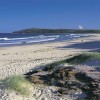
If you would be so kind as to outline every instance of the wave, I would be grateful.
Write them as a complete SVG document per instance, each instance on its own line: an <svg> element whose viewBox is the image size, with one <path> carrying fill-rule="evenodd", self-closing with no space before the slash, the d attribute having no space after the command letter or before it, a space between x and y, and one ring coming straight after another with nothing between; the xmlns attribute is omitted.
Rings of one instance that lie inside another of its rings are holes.
<svg viewBox="0 0 100 100"><path fill-rule="evenodd" d="M61 36L59 35L53 35L49 36L44 36L48 38L48 37L52 37L51 38L53 37L58 38Z"/></svg>
<svg viewBox="0 0 100 100"><path fill-rule="evenodd" d="M29 41L25 43L27 43L38 42L42 42L54 40L57 38L52 38L50 39L39 40Z"/></svg>
<svg viewBox="0 0 100 100"><path fill-rule="evenodd" d="M25 40L29 39L33 39L37 38L35 39L40 38L54 38L52 37L57 38L59 38L59 35L55 35L49 36L40 35L38 36L27 37L19 38L10 38L4 37L6 38L0 38L0 40L6 40L4 41L9 40Z"/></svg>
<svg viewBox="0 0 100 100"><path fill-rule="evenodd" d="M0 38L0 40L8 40L8 38L6 37L4 38Z"/></svg>
<svg viewBox="0 0 100 100"><path fill-rule="evenodd" d="M9 45L20 44L24 44L33 43L40 42L44 42L54 40L57 38L51 38L49 39L45 39L39 40L27 41L14 42L4 43L0 43L0 45Z"/></svg>
<svg viewBox="0 0 100 100"><path fill-rule="evenodd" d="M77 37L86 37L91 35L88 34L70 34L65 36Z"/></svg>
<svg viewBox="0 0 100 100"><path fill-rule="evenodd" d="M75 36L77 34L68 34L71 36Z"/></svg>
<svg viewBox="0 0 100 100"><path fill-rule="evenodd" d="M9 38L5 37L7 38L0 38L0 40L19 40L28 39L35 38L33 37L29 37L17 38Z"/></svg>

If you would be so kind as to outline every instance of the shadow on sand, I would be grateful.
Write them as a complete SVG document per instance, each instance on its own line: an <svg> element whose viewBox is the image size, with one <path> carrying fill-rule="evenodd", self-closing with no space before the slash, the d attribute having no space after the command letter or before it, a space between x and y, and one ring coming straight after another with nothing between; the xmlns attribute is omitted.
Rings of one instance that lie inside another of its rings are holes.
<svg viewBox="0 0 100 100"><path fill-rule="evenodd" d="M96 50L100 50L100 41L94 41L88 42L84 42L84 39L82 42L69 45L69 46L58 47L56 47L61 49L68 48L81 49L87 49Z"/></svg>

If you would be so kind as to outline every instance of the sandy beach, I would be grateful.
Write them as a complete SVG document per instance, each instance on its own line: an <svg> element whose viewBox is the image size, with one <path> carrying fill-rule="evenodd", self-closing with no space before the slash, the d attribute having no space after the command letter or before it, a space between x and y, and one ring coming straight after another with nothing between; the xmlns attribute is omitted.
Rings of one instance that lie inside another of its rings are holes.
<svg viewBox="0 0 100 100"><path fill-rule="evenodd" d="M54 61L58 61L74 55L75 54L77 54L86 51L100 50L100 35L98 34L92 34L91 37L88 37L76 39L70 41L60 42L50 43L46 43L30 45L19 46L7 47L0 47L0 80L4 79L7 77L14 75L20 75L24 74L28 72L32 69L36 67L50 63ZM42 99L33 99L33 97L28 98L24 98L20 95L18 95L12 91L13 92L11 92L6 89L5 88L4 83L3 85L1 81L0 86L0 100L42 100ZM41 98L42 98L43 96L44 100L66 100L61 98L57 99L54 99L53 94L49 93L49 91L53 91L51 90L55 88L53 87L45 89L44 88L40 90L40 88L35 86L33 86L34 90L32 93L36 95L36 97L40 97L37 95L41 95ZM66 99L67 98L69 100L74 100L67 95ZM82 67L82 70L88 70L88 66L87 68ZM49 99L45 97L46 95L44 94L49 94ZM43 91L44 91L44 93L40 92ZM80 66L79 67L80 69Z"/></svg>
<svg viewBox="0 0 100 100"><path fill-rule="evenodd" d="M99 38L100 40L100 35L98 34L92 34L92 36L91 37L87 37L73 40L64 42L50 43L38 44L22 46L5 47L0 47L0 79L3 79L12 75L17 75L24 74L29 71L33 68L40 65L44 65L51 62L63 59L72 55L75 54L85 51L87 51L96 50L100 48L99 42L100 44ZM81 48L81 46L83 47L85 48ZM90 44L92 45L87 45ZM96 41L96 45L95 43Z"/></svg>

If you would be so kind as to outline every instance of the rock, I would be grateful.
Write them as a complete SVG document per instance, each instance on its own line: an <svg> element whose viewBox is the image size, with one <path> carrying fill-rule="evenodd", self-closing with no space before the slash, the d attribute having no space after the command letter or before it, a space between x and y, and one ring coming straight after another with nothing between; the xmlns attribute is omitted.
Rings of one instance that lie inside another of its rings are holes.
<svg viewBox="0 0 100 100"><path fill-rule="evenodd" d="M54 78L60 78L60 74L58 73L53 73L52 76Z"/></svg>
<svg viewBox="0 0 100 100"><path fill-rule="evenodd" d="M35 73L31 74L31 77L29 74L30 79L32 80L30 81L36 84L45 84L53 86L59 87L58 92L62 95L66 94L67 96L68 94L75 95L73 94L78 93L78 95L83 95L80 93L85 93L89 99L90 100L96 100L100 93L100 80L99 75L100 77L99 73L95 73L94 75L94 71L91 70L90 72L84 72L73 67L60 67L56 69L57 68L52 68L55 66L49 66L47 67L46 65L45 70L46 71L39 70L35 70Z"/></svg>
<svg viewBox="0 0 100 100"><path fill-rule="evenodd" d="M42 80L40 80L40 76L31 76L31 82L35 84L44 84L44 81Z"/></svg>
<svg viewBox="0 0 100 100"><path fill-rule="evenodd" d="M50 81L51 85L52 85L60 87L64 87L65 83L63 80L52 78L51 83Z"/></svg>
<svg viewBox="0 0 100 100"><path fill-rule="evenodd" d="M59 88L61 89L58 89L58 92L61 94L68 94L68 90L63 88Z"/></svg>
<svg viewBox="0 0 100 100"><path fill-rule="evenodd" d="M64 81L60 80L58 80L57 82L56 80L56 85L60 87L64 87L64 83L65 85Z"/></svg>
<svg viewBox="0 0 100 100"><path fill-rule="evenodd" d="M37 72L42 72L44 70L40 69L37 69Z"/></svg>
<svg viewBox="0 0 100 100"><path fill-rule="evenodd" d="M52 66L47 66L42 70L45 71L49 71L53 69L54 69L55 66L51 65Z"/></svg>
<svg viewBox="0 0 100 100"><path fill-rule="evenodd" d="M68 71L68 73L67 74L69 75L67 75L68 79L75 79L75 76L76 72L74 71Z"/></svg>

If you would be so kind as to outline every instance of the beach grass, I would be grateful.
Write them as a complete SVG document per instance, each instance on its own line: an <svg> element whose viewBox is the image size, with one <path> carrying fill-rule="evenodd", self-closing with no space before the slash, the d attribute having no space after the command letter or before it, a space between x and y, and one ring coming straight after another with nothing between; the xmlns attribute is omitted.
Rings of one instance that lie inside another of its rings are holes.
<svg viewBox="0 0 100 100"><path fill-rule="evenodd" d="M69 58L67 58L63 60L57 61L46 65L44 69L45 71L54 69L55 67L65 63L72 64L80 64L87 61L92 60L100 60L100 52L83 52L85 53L78 54L73 56Z"/></svg>
<svg viewBox="0 0 100 100"><path fill-rule="evenodd" d="M91 60L100 60L100 53L98 52L87 52L85 53L79 54L70 58L66 60L67 63L74 64L78 64Z"/></svg>
<svg viewBox="0 0 100 100"><path fill-rule="evenodd" d="M32 88L32 86L30 82L26 80L23 76L18 76L20 75L16 76L12 76L8 78L5 79L4 82L7 88L8 89L9 89L21 94L23 96L28 96L32 93L30 93Z"/></svg>

